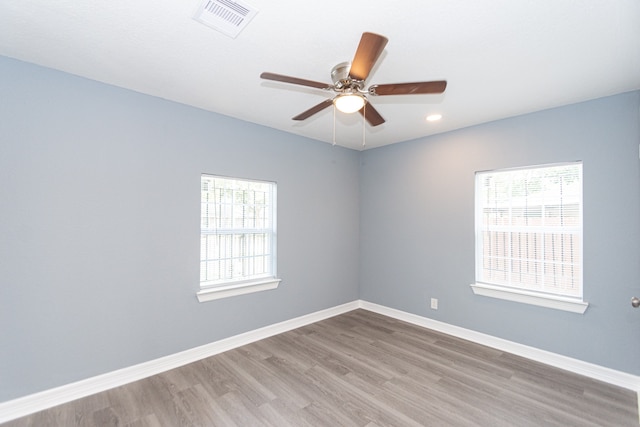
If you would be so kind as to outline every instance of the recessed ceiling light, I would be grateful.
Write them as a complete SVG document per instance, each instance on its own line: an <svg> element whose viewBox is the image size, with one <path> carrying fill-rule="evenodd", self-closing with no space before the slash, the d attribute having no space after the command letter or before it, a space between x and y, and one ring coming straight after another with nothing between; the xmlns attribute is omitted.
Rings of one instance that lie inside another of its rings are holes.
<svg viewBox="0 0 640 427"><path fill-rule="evenodd" d="M426 117L426 120L430 122L438 121L438 120L442 119L442 115L440 114L431 114Z"/></svg>

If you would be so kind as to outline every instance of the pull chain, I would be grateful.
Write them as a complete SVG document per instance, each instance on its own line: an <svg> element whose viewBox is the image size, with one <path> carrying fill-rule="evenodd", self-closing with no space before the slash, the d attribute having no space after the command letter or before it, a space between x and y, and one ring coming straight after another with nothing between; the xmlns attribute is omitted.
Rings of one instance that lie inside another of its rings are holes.
<svg viewBox="0 0 640 427"><path fill-rule="evenodd" d="M363 112L362 139L362 146L364 149L366 141L365 140L365 133L366 111L366 107L367 103L366 100L363 106Z"/></svg>
<svg viewBox="0 0 640 427"><path fill-rule="evenodd" d="M363 118L362 125L362 147L364 148L366 145L366 101L362 109L362 113ZM332 141L332 145L335 146L336 144L336 107L334 103L333 108L333 126Z"/></svg>
<svg viewBox="0 0 640 427"><path fill-rule="evenodd" d="M335 139L336 131L336 107L334 103L333 105L333 128L332 145L335 146L336 144L336 137Z"/></svg>

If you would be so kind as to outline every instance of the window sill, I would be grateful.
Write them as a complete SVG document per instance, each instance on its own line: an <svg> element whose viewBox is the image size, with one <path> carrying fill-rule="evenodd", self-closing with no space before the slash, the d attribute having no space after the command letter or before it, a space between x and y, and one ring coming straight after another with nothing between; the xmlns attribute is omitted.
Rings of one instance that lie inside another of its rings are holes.
<svg viewBox="0 0 640 427"><path fill-rule="evenodd" d="M204 288L197 292L197 297L200 302L204 302L235 296L251 293L269 290L276 289L282 279L270 278L261 280L230 285L226 285L208 288Z"/></svg>
<svg viewBox="0 0 640 427"><path fill-rule="evenodd" d="M480 283L470 284L474 294L506 300L534 305L582 314L585 312L589 304L583 301L569 298L550 295L540 294L523 290L509 289L497 286Z"/></svg>

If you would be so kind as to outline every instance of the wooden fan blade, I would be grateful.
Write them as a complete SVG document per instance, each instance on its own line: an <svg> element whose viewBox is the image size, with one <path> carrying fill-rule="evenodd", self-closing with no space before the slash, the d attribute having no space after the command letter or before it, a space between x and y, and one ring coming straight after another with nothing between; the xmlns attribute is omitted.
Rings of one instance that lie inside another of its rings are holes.
<svg viewBox="0 0 640 427"><path fill-rule="evenodd" d="M263 79L276 81L318 88L321 89L330 89L334 86L326 83L319 82L278 74L268 72L264 72L259 76Z"/></svg>
<svg viewBox="0 0 640 427"><path fill-rule="evenodd" d="M363 108L359 110L359 113L364 116L367 122L372 126L377 126L383 124L385 121L383 117L379 113L369 102Z"/></svg>
<svg viewBox="0 0 640 427"><path fill-rule="evenodd" d="M421 82L409 83L389 84L373 85L368 90L370 94L382 96L385 95L398 95L421 94L438 94L444 92L447 85L447 81L432 81L430 82Z"/></svg>
<svg viewBox="0 0 640 427"><path fill-rule="evenodd" d="M365 32L363 34L350 68L349 77L354 80L364 81L368 76L375 63L384 49L388 41L386 37L373 33Z"/></svg>
<svg viewBox="0 0 640 427"><path fill-rule="evenodd" d="M292 118L294 120L300 121L304 120L313 115L332 105L333 101L332 99L327 99L322 102Z"/></svg>

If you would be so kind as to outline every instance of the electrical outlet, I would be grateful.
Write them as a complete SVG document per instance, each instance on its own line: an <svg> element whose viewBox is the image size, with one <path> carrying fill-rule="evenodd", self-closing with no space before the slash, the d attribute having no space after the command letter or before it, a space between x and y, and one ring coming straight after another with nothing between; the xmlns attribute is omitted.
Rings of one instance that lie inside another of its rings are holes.
<svg viewBox="0 0 640 427"><path fill-rule="evenodd" d="M436 298L431 298L430 304L431 308L431 309L436 310L438 309L438 299Z"/></svg>

